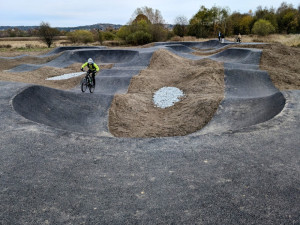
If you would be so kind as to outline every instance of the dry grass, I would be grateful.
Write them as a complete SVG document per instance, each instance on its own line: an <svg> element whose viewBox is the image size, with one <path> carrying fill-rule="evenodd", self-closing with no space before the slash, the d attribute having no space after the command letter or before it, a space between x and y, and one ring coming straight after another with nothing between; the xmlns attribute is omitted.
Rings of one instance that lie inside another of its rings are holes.
<svg viewBox="0 0 300 225"><path fill-rule="evenodd" d="M175 36L171 38L170 41L181 41L179 42L184 41L194 41L201 42L210 40L212 39L206 38L197 38L193 36L185 36L183 37Z"/></svg>
<svg viewBox="0 0 300 225"><path fill-rule="evenodd" d="M243 35L242 38L242 42L255 42L274 43L279 43L288 46L299 46L300 44L300 35L298 34L291 34L287 35L281 34L273 34L271 35L266 36L248 35ZM233 41L234 41L234 37L229 37L225 39L227 39Z"/></svg>
<svg viewBox="0 0 300 225"><path fill-rule="evenodd" d="M33 48L44 48L48 46L43 42L37 39L36 41L35 39L29 40L10 40L12 39L4 40L0 39L0 45L10 45L12 49L13 48L28 48L28 46L31 46ZM53 47L55 47L64 46L63 42L65 42L65 40L56 40L52 46Z"/></svg>

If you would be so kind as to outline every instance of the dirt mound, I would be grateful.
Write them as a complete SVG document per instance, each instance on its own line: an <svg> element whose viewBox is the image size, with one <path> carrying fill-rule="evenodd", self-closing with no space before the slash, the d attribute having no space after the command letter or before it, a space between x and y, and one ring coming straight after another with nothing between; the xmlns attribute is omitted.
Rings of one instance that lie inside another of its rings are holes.
<svg viewBox="0 0 300 225"><path fill-rule="evenodd" d="M268 71L268 73L274 85L280 90L291 90L300 89L300 66L299 62L300 56L300 48L295 47L291 47L278 43L269 44L263 45L262 44L256 45L241 45L238 47L254 48L258 48L263 50L262 55L260 62L260 69Z"/></svg>
<svg viewBox="0 0 300 225"><path fill-rule="evenodd" d="M258 48L263 50L261 59L260 64L260 69L268 71L268 72L273 83L279 90L287 90L300 89L300 66L299 62L300 56L300 48L292 47L287 46L279 43L271 43L273 44L241 45L229 45L224 48L209 52L205 52L198 50L192 53L195 55L211 55L225 50L229 48L235 47L244 48Z"/></svg>
<svg viewBox="0 0 300 225"><path fill-rule="evenodd" d="M159 50L154 53L149 66L146 70L141 71L139 75L132 78L127 94L116 95L109 111L109 130L113 135L121 137L145 137L176 136L185 135L201 129L204 125L208 123L217 109L220 102L224 96L224 73L223 64L207 59L195 61L182 58L165 50ZM177 87L183 91L185 95L180 102L176 103L174 106L163 109L155 106L152 99L155 92L165 86Z"/></svg>
<svg viewBox="0 0 300 225"><path fill-rule="evenodd" d="M263 47L263 52L261 60L261 69L268 71L272 81L277 88L281 90L285 90L300 89L300 65L299 61L300 57L300 48L290 47L280 44L270 44L272 45L267 45Z"/></svg>

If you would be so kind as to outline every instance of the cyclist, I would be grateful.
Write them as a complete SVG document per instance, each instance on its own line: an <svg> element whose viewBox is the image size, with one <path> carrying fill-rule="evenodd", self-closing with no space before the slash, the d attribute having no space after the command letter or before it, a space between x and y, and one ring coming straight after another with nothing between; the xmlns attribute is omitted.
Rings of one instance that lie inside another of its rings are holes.
<svg viewBox="0 0 300 225"><path fill-rule="evenodd" d="M92 58L89 58L87 62L82 65L81 70L82 72L84 68L84 67L88 66L88 69L90 70L87 71L89 75L91 73L92 75L93 85L95 88L95 76L96 74L99 70L99 68L97 64L93 62L95 61L92 60Z"/></svg>

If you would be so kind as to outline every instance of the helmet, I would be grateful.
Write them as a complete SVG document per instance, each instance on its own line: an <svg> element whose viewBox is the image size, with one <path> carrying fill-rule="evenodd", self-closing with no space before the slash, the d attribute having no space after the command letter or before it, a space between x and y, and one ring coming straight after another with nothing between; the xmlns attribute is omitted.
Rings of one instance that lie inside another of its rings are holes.
<svg viewBox="0 0 300 225"><path fill-rule="evenodd" d="M92 58L89 58L88 61L89 64L92 64L93 62Z"/></svg>

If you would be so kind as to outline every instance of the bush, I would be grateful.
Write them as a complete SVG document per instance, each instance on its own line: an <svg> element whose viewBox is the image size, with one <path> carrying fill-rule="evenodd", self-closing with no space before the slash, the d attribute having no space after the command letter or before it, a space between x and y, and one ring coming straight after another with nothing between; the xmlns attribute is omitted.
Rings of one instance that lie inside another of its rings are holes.
<svg viewBox="0 0 300 225"><path fill-rule="evenodd" d="M94 41L93 35L90 31L84 30L77 30L72 32L71 32L67 34L68 39L73 43L82 43L86 44Z"/></svg>
<svg viewBox="0 0 300 225"><path fill-rule="evenodd" d="M0 48L11 48L13 47L9 44L3 44L5 45L0 45Z"/></svg>
<svg viewBox="0 0 300 225"><path fill-rule="evenodd" d="M129 26L122 26L117 32L117 37L118 37L123 40L127 40L126 39L130 34L131 33L130 28Z"/></svg>
<svg viewBox="0 0 300 225"><path fill-rule="evenodd" d="M270 34L275 32L275 28L270 22L266 20L261 19L256 22L255 23L252 29L252 33L263 36Z"/></svg>
<svg viewBox="0 0 300 225"><path fill-rule="evenodd" d="M163 27L163 25L157 24L153 24L150 28L151 36L152 34L152 39L154 42L165 41L168 39L168 30Z"/></svg>
<svg viewBox="0 0 300 225"><path fill-rule="evenodd" d="M129 35L126 40L127 43L135 45L142 45L150 43L152 41L152 37L151 34L148 33L143 31L136 31L136 32Z"/></svg>
<svg viewBox="0 0 300 225"><path fill-rule="evenodd" d="M105 32L103 32L104 41L105 40L114 40L116 36L116 35L111 32L107 31Z"/></svg>

